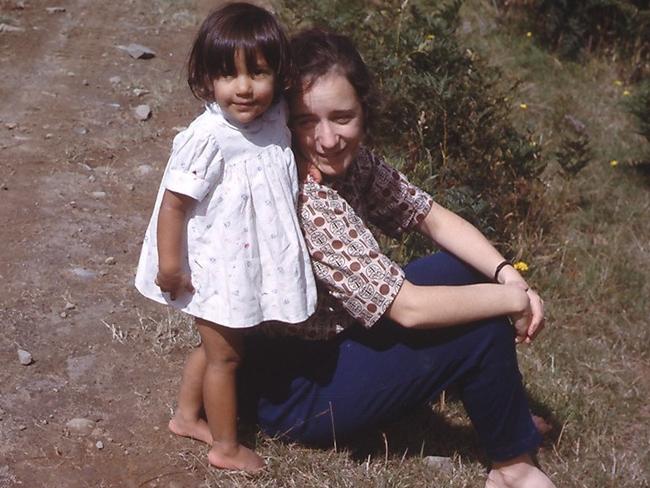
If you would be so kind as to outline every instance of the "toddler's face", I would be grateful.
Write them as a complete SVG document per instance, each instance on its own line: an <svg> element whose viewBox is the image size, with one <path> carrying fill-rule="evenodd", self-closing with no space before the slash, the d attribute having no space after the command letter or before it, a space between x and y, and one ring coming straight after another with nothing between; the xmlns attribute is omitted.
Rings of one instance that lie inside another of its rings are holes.
<svg viewBox="0 0 650 488"><path fill-rule="evenodd" d="M236 74L217 77L213 81L214 99L225 113L236 121L242 124L248 123L260 116L269 108L273 101L275 90L275 75L262 55L258 52L255 69L249 72L243 52L239 49L235 54L235 62Z"/></svg>

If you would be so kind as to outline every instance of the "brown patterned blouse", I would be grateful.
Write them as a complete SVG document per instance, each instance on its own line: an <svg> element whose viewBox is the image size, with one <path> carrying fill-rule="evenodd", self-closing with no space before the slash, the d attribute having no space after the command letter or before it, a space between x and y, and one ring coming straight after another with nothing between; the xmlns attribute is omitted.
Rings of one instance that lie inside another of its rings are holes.
<svg viewBox="0 0 650 488"><path fill-rule="evenodd" d="M348 170L344 179L329 183L318 183L310 176L302 183L299 200L300 222L311 258L318 289L318 305L315 314L304 323L261 328L268 332L297 335L310 339L328 339L357 322L368 328L376 323L392 303L404 280L404 274L400 267L382 253L366 222L371 223L389 236L396 237L414 228L429 212L433 201L428 194L409 183L405 176L362 146L358 157Z"/></svg>

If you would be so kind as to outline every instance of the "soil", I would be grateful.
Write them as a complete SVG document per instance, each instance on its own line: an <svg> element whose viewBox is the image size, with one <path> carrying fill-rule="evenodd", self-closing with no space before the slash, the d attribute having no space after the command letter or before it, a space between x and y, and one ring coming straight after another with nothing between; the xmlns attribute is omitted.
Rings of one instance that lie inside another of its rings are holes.
<svg viewBox="0 0 650 488"><path fill-rule="evenodd" d="M0 151L0 277L5 285L0 303L0 487L21 486L110 487L199 486L204 473L185 469L178 459L184 449L202 458L208 451L193 441L172 436L166 429L188 346L161 325L169 321L164 308L139 296L132 283L142 239L173 136L197 114L201 107L184 85L183 64L195 28L215 2L203 1L139 0L103 2L88 0L0 0ZM116 46L139 42L157 52L153 59L134 59ZM66 425L73 418L91 419L95 428L85 434ZM133 108L148 103L154 112L149 120L138 121ZM29 366L20 364L17 349L29 350L34 360Z"/></svg>

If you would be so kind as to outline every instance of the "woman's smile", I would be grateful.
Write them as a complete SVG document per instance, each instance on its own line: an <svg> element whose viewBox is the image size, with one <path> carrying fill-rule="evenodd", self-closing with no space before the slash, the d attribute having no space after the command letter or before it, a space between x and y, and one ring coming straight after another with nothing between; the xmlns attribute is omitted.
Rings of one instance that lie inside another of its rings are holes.
<svg viewBox="0 0 650 488"><path fill-rule="evenodd" d="M325 177L338 177L343 176L356 156L364 135L363 118L363 111L355 90L344 75L333 69L328 74L305 84L303 90L295 95L291 101L291 126L294 137L294 145L300 158L315 165Z"/></svg>

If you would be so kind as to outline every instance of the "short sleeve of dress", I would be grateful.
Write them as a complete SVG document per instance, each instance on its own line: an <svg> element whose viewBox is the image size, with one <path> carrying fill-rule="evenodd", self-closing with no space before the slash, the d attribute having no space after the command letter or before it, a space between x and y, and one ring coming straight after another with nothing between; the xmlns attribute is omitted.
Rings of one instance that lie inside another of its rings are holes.
<svg viewBox="0 0 650 488"><path fill-rule="evenodd" d="M368 186L364 192L369 221L378 227L386 234L393 237L398 237L405 232L411 230L425 218L431 208L433 201L430 195L409 182L405 175L389 165L382 159L364 148L359 157L359 170L367 175Z"/></svg>
<svg viewBox="0 0 650 488"><path fill-rule="evenodd" d="M185 195L200 201L206 196L222 176L224 163L216 140L210 134L197 134L194 130L189 129L180 133L174 138L172 151L164 183L166 189Z"/></svg>
<svg viewBox="0 0 650 488"><path fill-rule="evenodd" d="M372 326L389 308L402 285L404 278L404 274L400 267L380 252L379 246L369 230L348 203L333 189L315 182L310 176L303 185L299 201L300 218L316 279L319 285L326 288L329 294L340 303L349 315L366 327Z"/></svg>

